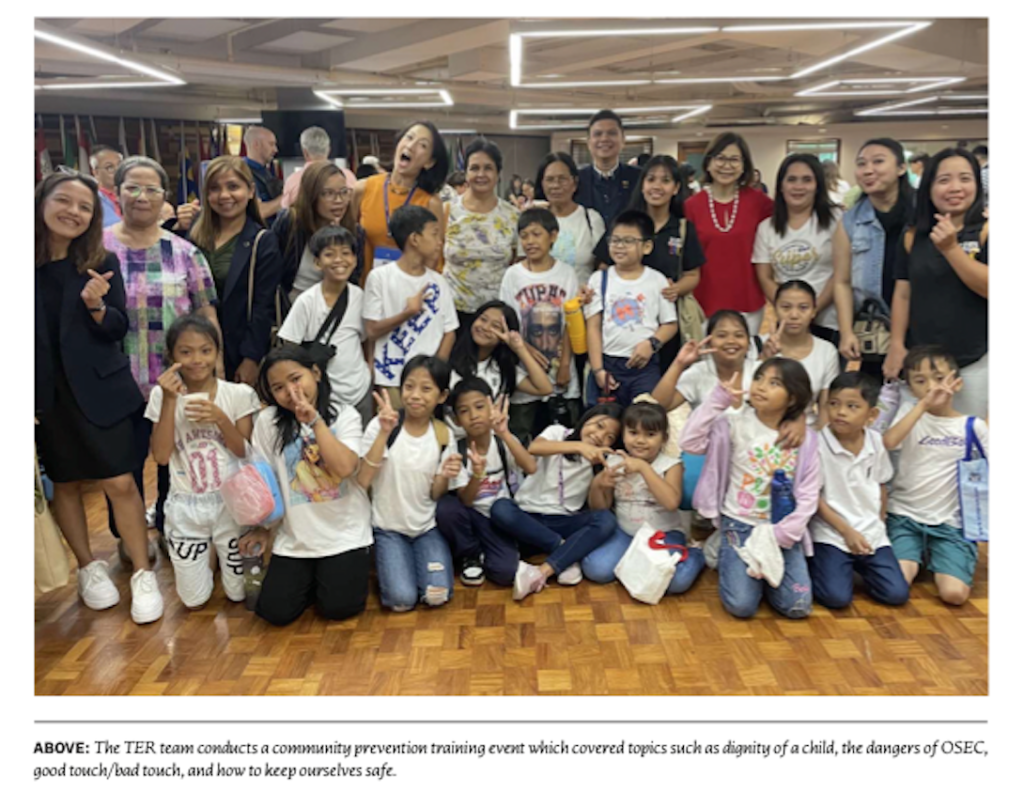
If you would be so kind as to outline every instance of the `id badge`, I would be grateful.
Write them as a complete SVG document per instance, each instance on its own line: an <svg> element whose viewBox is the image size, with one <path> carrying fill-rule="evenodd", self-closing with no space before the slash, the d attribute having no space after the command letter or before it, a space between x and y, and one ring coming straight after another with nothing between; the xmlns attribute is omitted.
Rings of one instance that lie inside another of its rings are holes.
<svg viewBox="0 0 1024 808"><path fill-rule="evenodd" d="M384 247L376 247L373 253L373 267L375 268L385 264L392 263L401 258L402 252L398 248Z"/></svg>

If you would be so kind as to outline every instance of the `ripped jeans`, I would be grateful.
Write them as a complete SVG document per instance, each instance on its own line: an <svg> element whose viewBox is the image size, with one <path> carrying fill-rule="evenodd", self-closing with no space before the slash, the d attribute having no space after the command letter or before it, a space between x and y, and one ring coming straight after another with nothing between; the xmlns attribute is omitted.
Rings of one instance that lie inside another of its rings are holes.
<svg viewBox="0 0 1024 808"><path fill-rule="evenodd" d="M720 596L726 610L735 617L750 618L757 612L762 596L766 597L771 607L784 616L795 619L807 617L812 609L811 577L802 545L798 542L788 549L782 548L784 563L784 576L779 587L773 588L764 580L750 577L747 573L747 566L735 549L744 545L753 529L752 525L723 516L721 522L721 532L722 538L718 561L719 585Z"/></svg>
<svg viewBox="0 0 1024 808"><path fill-rule="evenodd" d="M434 527L418 537L410 537L400 533L373 528L377 574L380 587L382 605L396 611L409 611L419 602L432 606L441 606L449 600L454 583L453 564L448 544L438 529Z"/></svg>

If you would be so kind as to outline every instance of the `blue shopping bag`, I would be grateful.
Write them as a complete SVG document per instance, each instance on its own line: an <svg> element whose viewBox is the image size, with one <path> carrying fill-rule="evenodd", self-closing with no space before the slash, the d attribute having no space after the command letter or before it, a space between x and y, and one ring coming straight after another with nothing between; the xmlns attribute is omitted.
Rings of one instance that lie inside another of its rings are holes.
<svg viewBox="0 0 1024 808"><path fill-rule="evenodd" d="M989 541L988 517L989 468L987 458L974 430L975 416L970 416L967 421L965 445L966 449L964 458L958 461L958 474L959 494L964 538L972 542ZM971 459L975 449L979 457Z"/></svg>

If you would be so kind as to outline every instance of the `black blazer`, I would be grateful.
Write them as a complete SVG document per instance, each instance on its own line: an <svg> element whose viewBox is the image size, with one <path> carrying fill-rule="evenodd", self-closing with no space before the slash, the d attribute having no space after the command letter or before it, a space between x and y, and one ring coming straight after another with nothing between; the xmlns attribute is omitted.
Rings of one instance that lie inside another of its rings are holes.
<svg viewBox="0 0 1024 808"><path fill-rule="evenodd" d="M260 239L256 257L252 319L248 317L249 273L251 256L257 233L262 229L256 221L249 218L239 235L221 297L218 303L218 317L224 337L225 376L231 381L243 359L248 358L259 363L268 351L271 326L275 317L274 296L281 281L282 261L277 239L272 231L267 231Z"/></svg>
<svg viewBox="0 0 1024 808"><path fill-rule="evenodd" d="M116 255L109 252L103 266L96 270L101 274L111 271L110 289L104 299L107 307L102 321L97 325L80 295L91 276L85 274L77 275L65 285L60 318L60 349L64 372L77 404L86 418L98 427L105 428L113 426L139 409L144 400L130 369L130 360L122 351L121 342L128 330L124 283ZM55 369L52 361L50 336L41 286L42 274L51 268L46 266L35 271L35 408L37 413L44 413L53 406L55 395Z"/></svg>
<svg viewBox="0 0 1024 808"><path fill-rule="evenodd" d="M282 269L281 285L286 293L291 293L309 237L301 229L297 230L289 246L293 216L291 208L280 211L270 230L277 236L282 258ZM358 286L364 269L364 236L359 226L353 234L356 240L356 248L357 264L348 282Z"/></svg>
<svg viewBox="0 0 1024 808"><path fill-rule="evenodd" d="M615 216L627 208L635 187L639 181L643 169L620 162L616 170L614 192L607 201L595 185L598 178L597 170L591 164L580 166L578 187L574 199L577 203L600 212L608 229Z"/></svg>

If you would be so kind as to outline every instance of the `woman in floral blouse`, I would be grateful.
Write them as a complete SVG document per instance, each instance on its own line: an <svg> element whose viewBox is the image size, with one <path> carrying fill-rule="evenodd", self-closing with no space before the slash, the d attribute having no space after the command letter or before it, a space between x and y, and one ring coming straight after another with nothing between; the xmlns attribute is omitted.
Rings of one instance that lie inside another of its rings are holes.
<svg viewBox="0 0 1024 808"><path fill-rule="evenodd" d="M484 302L497 298L504 272L513 262L516 250L518 210L505 200L499 199L495 193L502 166L502 154L493 142L478 138L470 144L465 155L468 190L452 201L449 208L444 253L445 263L444 274L452 289L461 325L465 325Z"/></svg>

